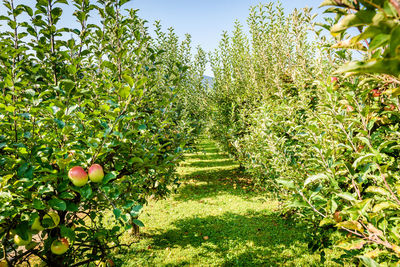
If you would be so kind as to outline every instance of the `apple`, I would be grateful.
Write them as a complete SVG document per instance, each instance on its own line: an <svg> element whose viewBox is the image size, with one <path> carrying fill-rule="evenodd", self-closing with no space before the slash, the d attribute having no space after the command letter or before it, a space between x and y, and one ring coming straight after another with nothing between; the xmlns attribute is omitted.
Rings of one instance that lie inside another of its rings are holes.
<svg viewBox="0 0 400 267"><path fill-rule="evenodd" d="M338 82L338 78L333 76L331 78L331 83L337 83Z"/></svg>
<svg viewBox="0 0 400 267"><path fill-rule="evenodd" d="M44 230L44 228L41 224L40 222L40 218L38 217L36 217L31 227L32 230L39 232L43 230Z"/></svg>
<svg viewBox="0 0 400 267"><path fill-rule="evenodd" d="M6 260L4 259L5 260L1 260L0 263L0 267L8 267L8 264Z"/></svg>
<svg viewBox="0 0 400 267"><path fill-rule="evenodd" d="M372 91L371 89L372 96L375 97L379 97L381 95L381 91L380 93L378 89L373 89Z"/></svg>
<svg viewBox="0 0 400 267"><path fill-rule="evenodd" d="M75 166L69 170L68 175L69 178L75 186L80 187L84 186L88 181L88 176L84 169L83 168L79 166Z"/></svg>
<svg viewBox="0 0 400 267"><path fill-rule="evenodd" d="M338 223L342 221L342 216L340 215L340 211L336 211L334 214L334 220Z"/></svg>
<svg viewBox="0 0 400 267"><path fill-rule="evenodd" d="M346 108L347 112L353 112L354 111L354 107L353 107L350 105L346 105Z"/></svg>
<svg viewBox="0 0 400 267"><path fill-rule="evenodd" d="M391 111L395 110L396 106L394 104L390 104L390 105L385 107L384 110L387 111Z"/></svg>
<svg viewBox="0 0 400 267"><path fill-rule="evenodd" d="M49 227L47 222L45 226L47 226L46 228L52 229L58 226L59 222L60 222L60 218L57 212L53 211L49 211L43 218L42 223L46 220L51 219L53 224L52 223Z"/></svg>
<svg viewBox="0 0 400 267"><path fill-rule="evenodd" d="M29 231L28 233L28 239L22 239L22 237L20 237L17 233L14 237L14 240L15 244L19 246L23 246L27 245L31 242L32 238L32 235Z"/></svg>
<svg viewBox="0 0 400 267"><path fill-rule="evenodd" d="M53 254L60 255L64 254L69 248L69 243L67 239L65 238L59 238L61 239L54 240L51 245L51 251Z"/></svg>
<svg viewBox="0 0 400 267"><path fill-rule="evenodd" d="M95 164L91 165L88 171L88 175L91 181L95 183L98 183L102 181L103 180L104 174L102 166L98 164Z"/></svg>
<svg viewBox="0 0 400 267"><path fill-rule="evenodd" d="M107 259L106 262L107 266L112 267L116 266L115 265L114 263L111 259Z"/></svg>

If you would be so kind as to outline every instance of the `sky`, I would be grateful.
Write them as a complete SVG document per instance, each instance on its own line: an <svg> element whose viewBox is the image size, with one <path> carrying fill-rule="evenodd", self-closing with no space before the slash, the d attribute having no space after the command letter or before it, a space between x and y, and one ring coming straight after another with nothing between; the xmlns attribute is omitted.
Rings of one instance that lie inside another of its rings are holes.
<svg viewBox="0 0 400 267"><path fill-rule="evenodd" d="M165 31L168 27L173 27L178 35L183 38L186 33L191 34L194 47L199 45L207 51L212 51L217 48L221 35L223 31L233 31L234 20L238 20L245 26L250 7L259 4L257 3L277 2L277 0L264 1L256 0L134 0L123 6L127 8L139 9L139 17L146 19L151 26L156 20L160 20ZM315 13L322 13L318 7L322 2L322 0L281 0L286 13L290 13L295 8L312 7ZM36 0L14 0L16 3L33 4ZM76 19L71 17L63 20L69 22L68 27ZM4 15L4 7L0 5L0 15ZM71 14L71 8L67 7L65 14ZM206 75L212 75L211 70L208 68ZM0 26L0 31L4 30L4 27Z"/></svg>
<svg viewBox="0 0 400 267"><path fill-rule="evenodd" d="M276 0L271 1L249 0L134 0L126 5L135 9L139 9L139 16L148 20L150 24L159 19L164 28L173 27L178 35L183 37L185 33L191 34L194 47L199 45L207 51L212 51L217 48L223 31L232 32L235 20L239 20L244 26L249 13L250 7L260 3L277 2ZM317 13L321 14L323 12L318 8L323 0L283 0L281 1L286 13L292 12L295 8L300 9L305 7L309 7L313 8L313 13ZM208 66L206 73L209 76L213 76Z"/></svg>
<svg viewBox="0 0 400 267"><path fill-rule="evenodd" d="M200 44L205 50L212 50L216 48L221 35L224 30L231 31L236 19L245 24L251 6L257 5L259 3L267 3L267 1L253 0L134 0L127 6L140 9L139 14L141 17L145 18L150 22L157 20L161 21L163 26L167 28L171 26L174 27L177 33L182 36L186 33L191 33L194 44ZM312 7L315 13L319 11L318 7L322 2L322 0L283 0L282 3L287 13L290 13L295 8Z"/></svg>

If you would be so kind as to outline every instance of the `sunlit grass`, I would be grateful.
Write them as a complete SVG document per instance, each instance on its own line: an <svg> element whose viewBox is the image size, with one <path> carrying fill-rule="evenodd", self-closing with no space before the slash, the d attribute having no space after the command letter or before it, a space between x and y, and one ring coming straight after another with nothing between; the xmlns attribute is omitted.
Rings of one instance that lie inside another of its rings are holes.
<svg viewBox="0 0 400 267"><path fill-rule="evenodd" d="M146 208L140 218L147 227L142 228L141 239L122 255L117 256L125 262L124 266L180 266L184 265L197 266L274 266L278 265L295 266L320 266L320 256L307 250L308 244L304 234L305 228L281 216L278 200L266 198L264 193L254 191L248 177L238 171L238 165L226 156L218 152L213 143L204 143L201 148L204 152L188 154L178 171L182 178L182 184L177 193L171 195L168 199L156 202L152 200ZM335 265L328 256L328 261L323 265ZM126 234L125 239L133 238Z"/></svg>

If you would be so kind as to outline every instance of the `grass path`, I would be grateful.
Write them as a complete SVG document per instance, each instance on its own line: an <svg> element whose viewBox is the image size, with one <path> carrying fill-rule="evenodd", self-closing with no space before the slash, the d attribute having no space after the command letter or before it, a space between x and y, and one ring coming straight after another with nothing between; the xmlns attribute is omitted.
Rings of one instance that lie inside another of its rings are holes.
<svg viewBox="0 0 400 267"><path fill-rule="evenodd" d="M220 154L213 143L206 142L201 144L202 153L188 154L178 171L182 178L182 184L177 193L171 195L168 199L156 202L150 202L140 218L146 226L142 230L140 242L133 245L129 252L122 256L126 266L261 266L274 266L278 265L295 266L319 266L319 255L311 254L307 249L307 243L303 236L304 230L292 222L279 216L278 201L271 199L266 199L264 194L251 192L246 178L238 172L238 165L225 155Z"/></svg>

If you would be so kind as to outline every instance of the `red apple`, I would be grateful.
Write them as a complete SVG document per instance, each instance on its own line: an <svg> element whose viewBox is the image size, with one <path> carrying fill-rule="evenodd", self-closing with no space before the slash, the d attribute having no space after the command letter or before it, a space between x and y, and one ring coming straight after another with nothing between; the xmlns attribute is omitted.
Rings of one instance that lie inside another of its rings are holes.
<svg viewBox="0 0 400 267"><path fill-rule="evenodd" d="M98 164L94 164L89 168L88 173L89 177L91 181L97 183L101 182L104 176L104 174L102 166Z"/></svg>
<svg viewBox="0 0 400 267"><path fill-rule="evenodd" d="M110 259L107 259L106 262L109 267L114 267L115 266L114 262Z"/></svg>
<svg viewBox="0 0 400 267"><path fill-rule="evenodd" d="M354 110L354 108L350 105L346 105L346 108L347 112L353 112Z"/></svg>
<svg viewBox="0 0 400 267"><path fill-rule="evenodd" d="M60 255L64 254L68 249L69 247L69 243L67 239L65 238L59 238L61 239L54 240L51 245L51 250L53 254Z"/></svg>
<svg viewBox="0 0 400 267"><path fill-rule="evenodd" d="M338 223L342 221L342 216L340 215L340 211L336 211L334 214L334 220Z"/></svg>
<svg viewBox="0 0 400 267"><path fill-rule="evenodd" d="M396 106L394 104L390 104L390 105L385 107L384 110L387 111L391 111L395 110Z"/></svg>
<svg viewBox="0 0 400 267"><path fill-rule="evenodd" d="M333 76L331 78L331 83L337 83L338 82L338 78Z"/></svg>
<svg viewBox="0 0 400 267"><path fill-rule="evenodd" d="M88 176L84 169L83 168L79 166L75 166L69 170L68 175L69 178L75 186L81 187L85 185L88 181Z"/></svg>
<svg viewBox="0 0 400 267"><path fill-rule="evenodd" d="M381 95L381 91L380 93L378 89L374 89L372 90L371 91L372 95L374 96L372 97L379 97Z"/></svg>

